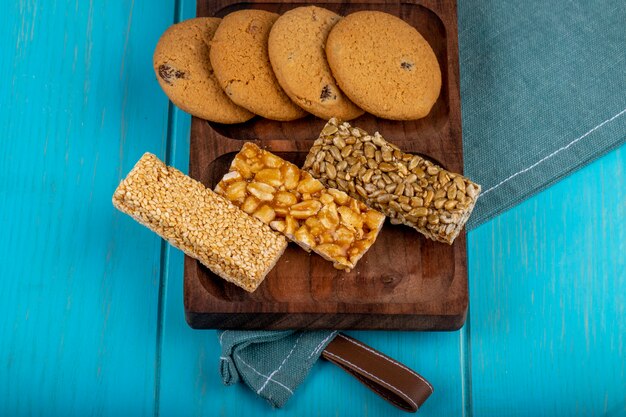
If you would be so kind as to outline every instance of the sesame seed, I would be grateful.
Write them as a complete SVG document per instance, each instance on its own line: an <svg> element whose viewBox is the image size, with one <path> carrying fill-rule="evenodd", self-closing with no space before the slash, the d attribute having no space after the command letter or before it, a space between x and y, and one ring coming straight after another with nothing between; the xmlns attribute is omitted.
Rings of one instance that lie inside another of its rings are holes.
<svg viewBox="0 0 626 417"><path fill-rule="evenodd" d="M190 256L198 260L217 275L251 292L255 290L283 253L287 245L286 239L272 230L269 226L247 214L224 198L172 167L168 167L154 155L146 152L113 194L113 204L117 209L129 215ZM241 235L245 233L245 240Z"/></svg>

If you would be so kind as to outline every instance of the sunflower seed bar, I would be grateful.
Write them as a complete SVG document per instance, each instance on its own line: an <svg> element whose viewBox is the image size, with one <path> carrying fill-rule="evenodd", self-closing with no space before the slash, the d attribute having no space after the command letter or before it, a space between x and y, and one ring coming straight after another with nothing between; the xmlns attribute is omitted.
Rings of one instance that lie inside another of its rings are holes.
<svg viewBox="0 0 626 417"><path fill-rule="evenodd" d="M231 165L230 170L216 187L214 191L223 195L246 212L257 218L283 234L308 251L312 250L333 263L336 269L351 270L374 242L384 222L384 215L368 207L361 202L349 197L345 192L333 189L326 189L322 183L298 167L251 143L245 143L242 149L236 156Z"/></svg>
<svg viewBox="0 0 626 417"><path fill-rule="evenodd" d="M119 210L130 215L140 223L152 230L188 255L198 260L216 274L250 292L255 290L283 253L287 245L286 239L273 231L266 225L248 215L225 199L174 168L168 167L154 155L146 152L124 180L120 183L113 196L113 205Z"/></svg>
<svg viewBox="0 0 626 417"><path fill-rule="evenodd" d="M448 171L418 156L402 152L399 148L388 142L377 132L373 135L333 118L326 125L310 150L303 168L326 185L343 191L390 217L393 224L404 224L414 228L430 239L451 244L461 231L473 209L481 189L479 185L460 175Z"/></svg>

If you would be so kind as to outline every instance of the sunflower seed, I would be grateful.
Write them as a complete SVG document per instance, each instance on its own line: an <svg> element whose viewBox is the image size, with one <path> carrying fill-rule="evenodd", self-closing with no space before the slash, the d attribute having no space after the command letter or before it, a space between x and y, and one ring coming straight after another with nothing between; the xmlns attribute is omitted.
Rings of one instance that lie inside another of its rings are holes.
<svg viewBox="0 0 626 417"><path fill-rule="evenodd" d="M430 167L429 165L426 171L429 175L433 176L438 174L439 170L436 166L431 165Z"/></svg>
<svg viewBox="0 0 626 417"><path fill-rule="evenodd" d="M344 148L346 145L346 143L344 139L340 136L335 136L332 141L335 146L340 149Z"/></svg>
<svg viewBox="0 0 626 417"><path fill-rule="evenodd" d="M428 215L428 209L424 207L417 207L410 212L411 215L418 217L423 217Z"/></svg>
<svg viewBox="0 0 626 417"><path fill-rule="evenodd" d="M392 184L388 184L385 188L385 191L388 193L394 193L397 187L397 184L391 183Z"/></svg>
<svg viewBox="0 0 626 417"><path fill-rule="evenodd" d="M341 153L338 148L339 147L332 146L331 148L330 146L329 152L336 161L342 161L343 159L342 155L341 157Z"/></svg>
<svg viewBox="0 0 626 417"><path fill-rule="evenodd" d="M367 199L368 197L367 193L365 189L359 185L356 185L355 188L357 192L362 198Z"/></svg>
<svg viewBox="0 0 626 417"><path fill-rule="evenodd" d="M448 174L445 171L441 170L438 175L438 179L439 183L443 186L447 184L450 180L450 178Z"/></svg>
<svg viewBox="0 0 626 417"><path fill-rule="evenodd" d="M324 128L321 133L323 135L331 135L337 132L338 130L339 129L335 126L330 124L327 124Z"/></svg>
<svg viewBox="0 0 626 417"><path fill-rule="evenodd" d="M456 198L457 188L456 190L456 185L452 185L452 186L448 188L447 193L447 197L449 200L453 200Z"/></svg>
<svg viewBox="0 0 626 417"><path fill-rule="evenodd" d="M400 204L395 201L390 201L389 203L389 207L390 207L397 212L398 212L402 211L402 208Z"/></svg>
<svg viewBox="0 0 626 417"><path fill-rule="evenodd" d="M433 224L434 225L439 224L440 219L439 218L437 215L433 214L430 215L429 214L427 220L429 224Z"/></svg>
<svg viewBox="0 0 626 417"><path fill-rule="evenodd" d="M392 196L389 194L381 194L383 195L379 195L376 199L376 202L381 203L388 203L390 200L391 202Z"/></svg>
<svg viewBox="0 0 626 417"><path fill-rule="evenodd" d="M372 177L374 172L372 169L368 169L361 177L362 181L365 183L369 183Z"/></svg>
<svg viewBox="0 0 626 417"><path fill-rule="evenodd" d="M345 158L349 156L353 149L353 146L351 145L346 145L341 151L341 156Z"/></svg>
<svg viewBox="0 0 626 417"><path fill-rule="evenodd" d="M348 171L349 174L354 177L357 174L361 167L361 163L357 163L351 167Z"/></svg>
<svg viewBox="0 0 626 417"><path fill-rule="evenodd" d="M327 185L343 191L379 209L392 218L394 224L403 223L413 227L433 239L449 243L453 241L473 207L480 191L480 186L471 182L461 175L450 172L417 155L402 152L396 145L388 142L378 133L371 135L361 129L331 119L328 124L335 126L336 130L333 134L322 134L314 144L305 162L305 168ZM333 128L325 128L325 132L333 131Z"/></svg>
<svg viewBox="0 0 626 417"><path fill-rule="evenodd" d="M395 171L397 168L393 165L386 162L383 162L379 164L379 169L384 172L388 172Z"/></svg>
<svg viewBox="0 0 626 417"><path fill-rule="evenodd" d="M387 142L382 138L378 132L376 132L374 136L372 138L372 142L376 145L380 147L387 145Z"/></svg>
<svg viewBox="0 0 626 417"><path fill-rule="evenodd" d="M416 168L410 170L417 176L417 178L421 179L425 177L426 174L425 173L420 167L416 167Z"/></svg>
<svg viewBox="0 0 626 417"><path fill-rule="evenodd" d="M436 200L443 199L445 196L446 198L446 191L443 189L439 189L435 192L434 196L434 200Z"/></svg>
<svg viewBox="0 0 626 417"><path fill-rule="evenodd" d="M331 164L326 164L326 175L329 179L333 180L336 178L337 174L335 166Z"/></svg>
<svg viewBox="0 0 626 417"><path fill-rule="evenodd" d="M459 201L453 200L449 200L445 202L444 207L447 210L451 210L455 208L457 206L458 202Z"/></svg>
<svg viewBox="0 0 626 417"><path fill-rule="evenodd" d="M444 205L447 200L444 198L440 198L442 199L436 199L434 202L434 207L437 209L441 209Z"/></svg>
<svg viewBox="0 0 626 417"><path fill-rule="evenodd" d="M434 192L431 190L427 190L424 199L424 204L427 208L429 206L432 201L434 197Z"/></svg>
<svg viewBox="0 0 626 417"><path fill-rule="evenodd" d="M463 192L464 194L466 190L465 182L461 177L457 176L454 178L454 182L457 187L458 190Z"/></svg>

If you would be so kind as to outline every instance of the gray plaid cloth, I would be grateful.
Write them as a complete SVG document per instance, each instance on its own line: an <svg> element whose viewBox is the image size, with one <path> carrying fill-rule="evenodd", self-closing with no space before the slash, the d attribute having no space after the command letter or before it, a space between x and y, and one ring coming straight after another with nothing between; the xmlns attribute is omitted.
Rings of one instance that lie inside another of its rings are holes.
<svg viewBox="0 0 626 417"><path fill-rule="evenodd" d="M589 0L557 1L535 0L485 0L471 1L459 0L458 9L461 85L465 174L482 186L482 193L466 227L471 229L546 188L570 173L626 141L626 2L622 0Z"/></svg>
<svg viewBox="0 0 626 417"><path fill-rule="evenodd" d="M220 371L223 381L227 385L233 384L243 380L252 390L265 399L274 407L282 407L291 396L298 385L304 380L324 349L333 339L337 332L333 331L237 331L228 330L217 333L222 349L220 360Z"/></svg>

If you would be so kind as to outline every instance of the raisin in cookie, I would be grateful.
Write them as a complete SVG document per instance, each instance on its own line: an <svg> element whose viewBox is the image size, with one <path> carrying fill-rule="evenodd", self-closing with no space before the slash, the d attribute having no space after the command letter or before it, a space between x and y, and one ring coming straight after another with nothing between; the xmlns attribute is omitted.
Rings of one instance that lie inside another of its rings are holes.
<svg viewBox="0 0 626 417"><path fill-rule="evenodd" d="M365 110L380 117L397 120L410 120L425 117L430 111L439 96L441 85L441 72L436 56L429 44L416 29L397 17L377 11L361 11L347 16L336 23L328 36L326 47L326 54L332 72L340 87L353 102Z"/></svg>
<svg viewBox="0 0 626 417"><path fill-rule="evenodd" d="M217 30L211 44L210 57L211 63L221 87L232 100L239 105L253 112L269 119L284 121L293 120L305 116L306 112L296 105L285 93L280 86L272 70L268 55L267 43L270 30L277 18L278 14L260 10L240 10L225 16Z"/></svg>
<svg viewBox="0 0 626 417"><path fill-rule="evenodd" d="M365 113L349 100L339 89L329 68L324 50L328 33L341 17L329 10L314 6L296 8L285 13L276 20L269 35L268 48L270 62L280 85L291 99L304 109L315 115L324 119L335 117L345 120L350 120Z"/></svg>
<svg viewBox="0 0 626 417"><path fill-rule="evenodd" d="M153 57L154 69L159 83L166 94L174 104L183 110L195 116L208 120L221 123L237 123L249 120L254 114L232 102L222 90L213 74L209 59L209 44L220 22L220 18L195 18L171 26L161 37L157 44Z"/></svg>

